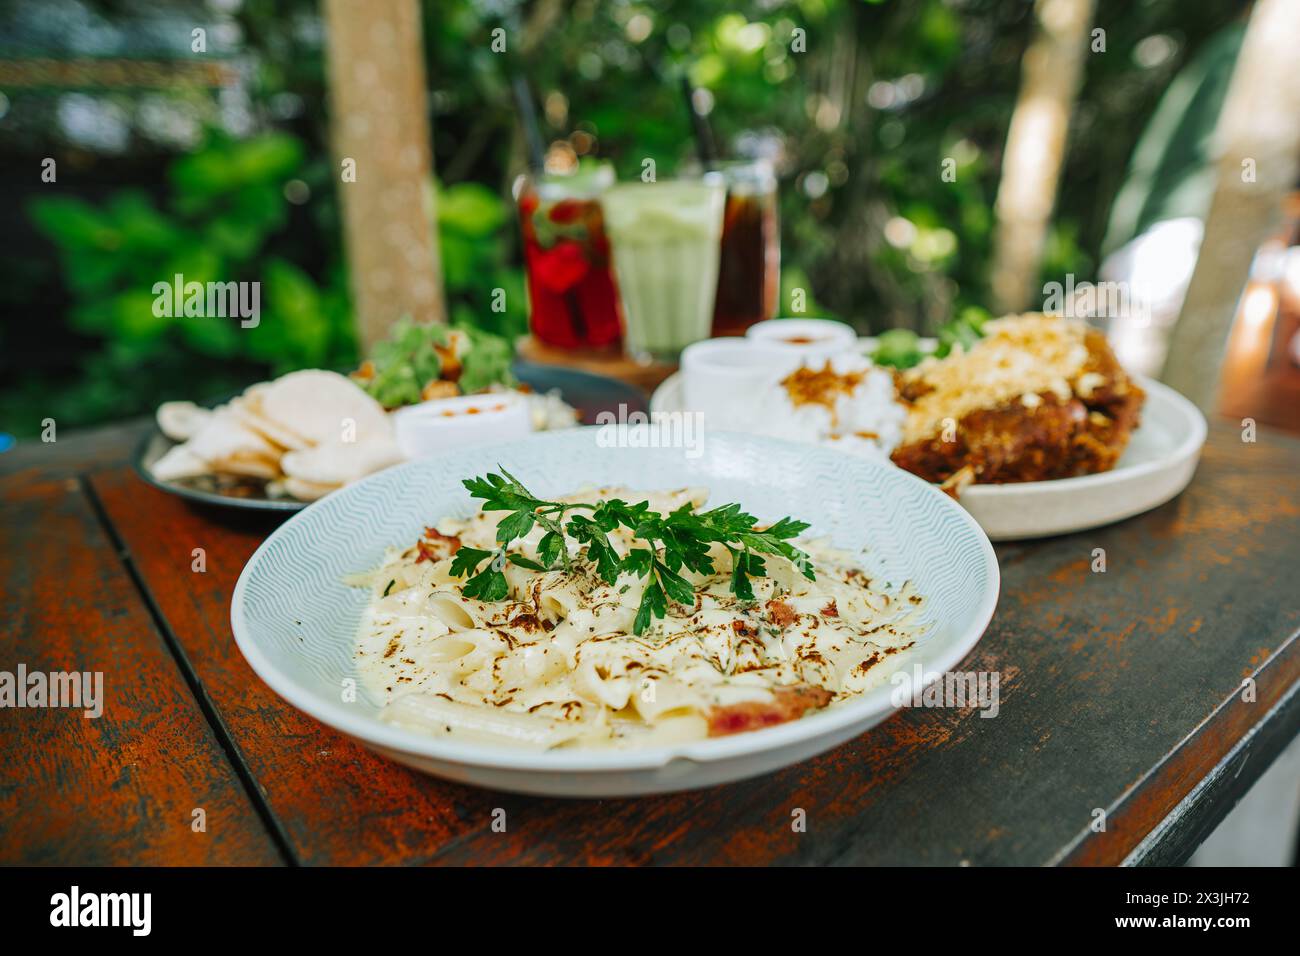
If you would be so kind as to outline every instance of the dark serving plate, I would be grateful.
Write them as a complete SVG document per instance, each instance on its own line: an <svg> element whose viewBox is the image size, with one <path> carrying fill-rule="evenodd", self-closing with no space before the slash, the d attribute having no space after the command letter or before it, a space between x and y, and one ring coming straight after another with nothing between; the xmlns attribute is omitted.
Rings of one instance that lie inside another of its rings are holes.
<svg viewBox="0 0 1300 956"><path fill-rule="evenodd" d="M264 482L254 479L229 480L207 476L201 478L173 481L159 481L153 477L149 467L176 444L164 435L155 425L138 446L132 458L135 469L142 479L161 490L204 504L255 511L290 513L300 510L310 504L291 498L269 498L265 493ZM517 361L513 367L516 377L539 393L558 389L563 399L579 411L583 425L595 424L597 416L603 412L623 413L646 412L648 405L645 396L630 385L608 377L560 367ZM225 399L210 404L221 404Z"/></svg>

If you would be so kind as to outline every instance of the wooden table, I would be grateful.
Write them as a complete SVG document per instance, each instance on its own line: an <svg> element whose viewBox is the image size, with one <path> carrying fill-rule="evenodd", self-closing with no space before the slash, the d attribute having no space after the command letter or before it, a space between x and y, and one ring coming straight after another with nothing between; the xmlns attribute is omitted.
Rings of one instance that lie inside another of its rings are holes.
<svg viewBox="0 0 1300 956"><path fill-rule="evenodd" d="M256 678L234 646L229 623L229 599L239 571L274 521L198 509L143 484L125 462L143 426L127 426L20 446L0 456L0 580L6 613L0 669L103 671L107 706L99 720L59 709L0 710L0 862L54 864L690 863L1097 864L1182 861L1300 729L1300 441L1265 430L1250 444L1228 423L1215 423L1195 482L1180 498L1147 515L1094 532L997 547L1004 579L1000 606L984 639L960 669L1001 673L1001 709L995 720L971 710L913 709L828 754L774 775L705 791L636 800L562 801L481 791L428 778L379 758L289 707ZM1096 548L1105 548L1106 572L1091 571ZM496 808L506 810L506 833L492 828ZM195 548L205 549L206 571L193 571ZM797 809L806 813L806 833L790 826ZM201 808L207 829L192 826Z"/></svg>

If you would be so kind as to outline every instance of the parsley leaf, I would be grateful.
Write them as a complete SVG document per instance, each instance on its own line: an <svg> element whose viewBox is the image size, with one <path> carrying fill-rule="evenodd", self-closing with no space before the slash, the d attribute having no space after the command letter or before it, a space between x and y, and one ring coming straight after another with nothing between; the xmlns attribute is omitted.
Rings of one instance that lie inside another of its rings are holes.
<svg viewBox="0 0 1300 956"><path fill-rule="evenodd" d="M634 633L642 634L654 620L665 617L669 600L690 607L695 603L694 587L685 574L709 575L716 571L710 549L721 544L732 555L731 591L744 601L755 600L751 578L767 576L763 555L776 555L792 562L808 580L816 580L809 556L790 542L810 526L786 516L767 528L757 528L757 519L732 503L697 514L688 503L667 514L652 511L647 501L632 504L615 498L596 503L546 501L535 496L514 476L498 465L498 472L463 480L464 487L481 502L484 511L509 511L498 525L496 537L500 547L496 552L461 547L451 568L454 576L469 576L462 593L486 601L505 599L510 589L503 573L505 561L534 570L549 570L558 558L567 570L572 564L565 537L577 543L601 580L612 586L623 573L647 580L634 625ZM510 545L528 534L536 525L546 529L537 546L538 561L508 551ZM608 536L620 528L627 529L641 545L621 555ZM477 570L489 556L493 560L482 572Z"/></svg>
<svg viewBox="0 0 1300 956"><path fill-rule="evenodd" d="M546 568L553 567L560 552L564 547L563 535L553 531L549 531L539 540L538 551L539 559Z"/></svg>
<svg viewBox="0 0 1300 956"><path fill-rule="evenodd" d="M464 576L474 573L483 560L492 556L494 552L465 546L461 546L454 554L450 572L453 576Z"/></svg>
<svg viewBox="0 0 1300 956"><path fill-rule="evenodd" d="M504 600L509 595L509 585L503 573L495 569L493 565L489 565L488 569L468 579L461 593L466 597L477 599L486 602L496 602Z"/></svg>
<svg viewBox="0 0 1300 956"><path fill-rule="evenodd" d="M634 620L634 633L638 635L643 634L651 624L652 619L662 618L666 615L667 605L664 593L657 583L651 583L645 590L636 616Z"/></svg>
<svg viewBox="0 0 1300 956"><path fill-rule="evenodd" d="M498 526L496 534L497 540L504 545L516 539L524 537L532 528L537 517L532 511L521 511L514 512L503 519Z"/></svg>

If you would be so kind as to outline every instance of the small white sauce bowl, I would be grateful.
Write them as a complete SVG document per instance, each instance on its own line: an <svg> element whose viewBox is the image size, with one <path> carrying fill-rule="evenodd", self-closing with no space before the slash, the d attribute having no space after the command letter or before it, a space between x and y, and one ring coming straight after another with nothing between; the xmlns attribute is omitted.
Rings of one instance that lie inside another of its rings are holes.
<svg viewBox="0 0 1300 956"><path fill-rule="evenodd" d="M532 421L527 398L519 392L500 392L437 399L401 408L393 413L396 439L403 454L412 459L438 454L448 450L478 444L516 440L532 433Z"/></svg>
<svg viewBox="0 0 1300 956"><path fill-rule="evenodd" d="M712 428L738 428L751 418L757 398L800 364L797 356L759 348L748 338L730 337L711 339L695 343L683 350L680 364L686 410L703 413Z"/></svg>
<svg viewBox="0 0 1300 956"><path fill-rule="evenodd" d="M756 323L747 330L745 339L763 350L774 351L795 358L795 365L828 359L858 349L857 333L845 323L824 319L779 318Z"/></svg>

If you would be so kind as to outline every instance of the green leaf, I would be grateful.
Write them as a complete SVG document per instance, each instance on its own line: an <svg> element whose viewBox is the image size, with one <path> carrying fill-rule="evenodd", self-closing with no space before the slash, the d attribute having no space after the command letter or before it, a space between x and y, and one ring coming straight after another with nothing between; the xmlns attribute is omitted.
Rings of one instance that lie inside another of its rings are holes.
<svg viewBox="0 0 1300 956"><path fill-rule="evenodd" d="M553 567L564 545L562 536L552 531L545 534L540 540L538 546L538 553L541 563L548 568Z"/></svg>
<svg viewBox="0 0 1300 956"><path fill-rule="evenodd" d="M574 516L569 522L566 528L568 534L580 543L586 543L586 559L596 564L598 574L605 583L612 584L616 581L621 569L626 566L621 562L617 553L610 544L605 532L600 525L583 516Z"/></svg>
<svg viewBox="0 0 1300 956"><path fill-rule="evenodd" d="M515 352L509 341L501 337L473 327L463 326L459 329L469 335L469 350L462 358L462 372L458 382L463 393L470 394L484 390L493 385L513 386L516 381L511 371Z"/></svg>
<svg viewBox="0 0 1300 956"><path fill-rule="evenodd" d="M477 262L477 248L473 242L459 235L443 235L438 242L443 279L447 289L454 292L464 292L472 287L478 275Z"/></svg>
<svg viewBox="0 0 1300 956"><path fill-rule="evenodd" d="M366 391L386 408L393 408L421 401L423 387L440 377L442 365L436 349L448 343L447 329L443 326L426 323L417 323L406 316L393 325L386 340L376 343L370 352L369 359L372 369L372 378L362 383Z"/></svg>
<svg viewBox="0 0 1300 956"><path fill-rule="evenodd" d="M652 570L654 554L651 550L644 548L637 548L629 551L623 562L624 569L640 577L646 577Z"/></svg>
<svg viewBox="0 0 1300 956"><path fill-rule="evenodd" d="M470 181L442 188L437 194L436 204L439 227L444 231L458 233L468 237L494 236L503 225L507 216L506 205L499 195L481 184Z"/></svg>
<svg viewBox="0 0 1300 956"><path fill-rule="evenodd" d="M212 316L183 316L175 320L185 343L199 353L216 358L229 358L235 356L240 350L241 344L240 340L241 330L237 319Z"/></svg>
<svg viewBox="0 0 1300 956"><path fill-rule="evenodd" d="M748 576L747 563L747 556L745 552L739 552L734 555L733 567L731 579L731 591L739 597L745 600L754 600L754 593Z"/></svg>
<svg viewBox="0 0 1300 956"><path fill-rule="evenodd" d="M668 568L662 563L657 563L657 577L668 597L680 604L690 607L694 605L695 601L694 587L687 580Z"/></svg>
<svg viewBox="0 0 1300 956"><path fill-rule="evenodd" d="M117 228L122 254L130 256L156 256L170 251L182 238L182 229L170 219L159 212L147 195L138 191L128 190L113 196L107 204L106 211Z"/></svg>
<svg viewBox="0 0 1300 956"><path fill-rule="evenodd" d="M768 536L780 539L788 539L797 537L807 530L810 526L807 522L798 521L789 517L783 517L764 532Z"/></svg>
<svg viewBox="0 0 1300 956"><path fill-rule="evenodd" d="M462 545L455 553L450 570L451 575L455 577L463 577L474 573L481 563L486 559L492 556L494 552Z"/></svg>
<svg viewBox="0 0 1300 956"><path fill-rule="evenodd" d="M328 350L329 328L324 318L321 297L316 285L305 272L279 258L268 260L265 268L264 293L264 306L268 312L261 321L279 324L282 328L286 352L279 357L280 364L291 367L315 367L321 365Z"/></svg>
<svg viewBox="0 0 1300 956"><path fill-rule="evenodd" d="M505 599L509 593L509 587L503 572L494 570L490 564L487 569L470 578L462 589L462 594L467 597L487 602L497 602Z"/></svg>
<svg viewBox="0 0 1300 956"><path fill-rule="evenodd" d="M557 556L571 564L563 539L566 535L585 548L584 557L595 566L601 579L612 585L622 573L649 579L638 613L638 634L656 617L663 617L668 599L689 607L695 605L694 585L679 571L712 574L715 570L709 548L719 542L733 555L731 590L746 600L754 599L750 577L767 575L766 563L758 552L782 556L796 564L808 579L815 579L808 555L789 542L810 527L804 522L785 516L766 529L755 530L756 520L733 502L697 515L688 503L666 515L649 510L648 501L632 505L614 498L593 505L580 502L555 502L538 499L515 477L498 465L498 471L462 480L470 495L481 500L484 511L503 510L511 512L499 523L497 537L503 546L528 533L537 523L547 530L538 543L539 562L523 559L514 563L539 570L553 567ZM634 547L621 557L607 536L621 526L629 529L644 546ZM485 571L472 580L476 593L500 593L506 582L489 581ZM588 509L590 514L572 514L565 523L565 513Z"/></svg>
<svg viewBox="0 0 1300 956"><path fill-rule="evenodd" d="M905 329L892 329L883 333L878 337L876 350L870 356L877 365L886 365L902 369L910 368L920 363L923 357L919 345L919 339L915 332Z"/></svg>
<svg viewBox="0 0 1300 956"><path fill-rule="evenodd" d="M124 340L140 342L153 340L162 335L176 320L166 315L158 316L154 314L154 298L152 294L140 291L128 291L112 299L114 316L113 329L116 336ZM223 320L211 320L217 322Z"/></svg>
<svg viewBox="0 0 1300 956"><path fill-rule="evenodd" d="M657 583L652 583L645 589L634 621L633 632L637 635L643 634L650 625L652 619L663 618L667 611L667 604L664 593Z"/></svg>
<svg viewBox="0 0 1300 956"><path fill-rule="evenodd" d="M287 134L271 132L239 142L215 136L204 148L173 163L169 170L169 176L174 186L188 200L182 204L184 211L193 212L203 207L208 200L234 191L245 185L271 182L279 184L296 173L302 161L303 146L297 138Z"/></svg>
<svg viewBox="0 0 1300 956"><path fill-rule="evenodd" d="M503 544L508 544L512 541L525 536L532 528L535 522L536 516L531 510L521 510L510 514L499 523L496 534L497 540Z"/></svg>
<svg viewBox="0 0 1300 956"><path fill-rule="evenodd" d="M120 246L122 239L119 231L106 217L89 204L79 199L62 196L53 196L34 200L29 206L30 217L37 229L61 246L89 248L99 250L112 250Z"/></svg>

